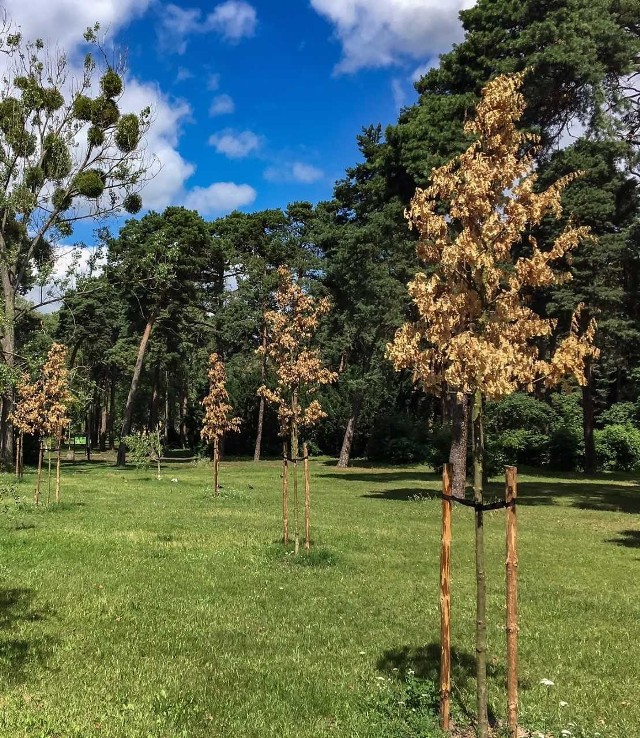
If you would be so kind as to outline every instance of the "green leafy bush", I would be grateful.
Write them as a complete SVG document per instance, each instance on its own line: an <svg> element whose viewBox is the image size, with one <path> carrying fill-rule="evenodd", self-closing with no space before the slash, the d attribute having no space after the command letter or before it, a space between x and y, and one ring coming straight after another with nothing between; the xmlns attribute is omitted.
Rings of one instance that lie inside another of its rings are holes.
<svg viewBox="0 0 640 738"><path fill-rule="evenodd" d="M580 468L584 455L584 439L581 427L566 422L562 422L553 429L550 436L548 449L549 451L549 464L551 468L561 471L574 471Z"/></svg>
<svg viewBox="0 0 640 738"><path fill-rule="evenodd" d="M427 441L427 435L422 424L416 419L403 413L382 416L378 419L372 431L367 450L367 456L370 460L395 464L422 463L426 461L428 456Z"/></svg>
<svg viewBox="0 0 640 738"><path fill-rule="evenodd" d="M631 425L610 425L600 430L596 430L594 434L598 464L600 468L606 470L629 471L640 466L640 430Z"/></svg>
<svg viewBox="0 0 640 738"><path fill-rule="evenodd" d="M602 413L598 419L599 425L603 427L611 425L630 425L638 427L638 409L634 402L619 402L614 404Z"/></svg>

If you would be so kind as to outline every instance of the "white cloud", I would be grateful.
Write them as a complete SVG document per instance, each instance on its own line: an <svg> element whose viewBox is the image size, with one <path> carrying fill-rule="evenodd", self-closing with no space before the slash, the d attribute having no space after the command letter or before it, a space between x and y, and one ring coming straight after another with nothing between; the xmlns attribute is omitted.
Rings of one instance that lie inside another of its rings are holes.
<svg viewBox="0 0 640 738"><path fill-rule="evenodd" d="M82 42L82 35L86 28L99 21L103 30L108 31L111 37L121 28L134 18L143 14L151 4L152 0L94 0L90 2L81 0L3 0L2 6L10 20L20 27L24 37L28 39L41 38L58 44L60 48L68 50Z"/></svg>
<svg viewBox="0 0 640 738"><path fill-rule="evenodd" d="M213 73L208 76L207 82L207 88L212 91L218 90L220 83L221 75L218 73Z"/></svg>
<svg viewBox="0 0 640 738"><path fill-rule="evenodd" d="M218 182L205 187L195 187L187 194L184 200L185 207L196 210L203 216L224 214L232 211L240 207L252 204L255 200L257 192L248 184L236 184L232 182Z"/></svg>
<svg viewBox="0 0 640 738"><path fill-rule="evenodd" d="M320 169L311 165L300 162L292 162L287 164L275 165L267 168L264 173L264 178L269 181L274 182L297 182L305 184L310 184L319 180L324 176L324 172Z"/></svg>
<svg viewBox="0 0 640 738"><path fill-rule="evenodd" d="M222 94L213 98L209 110L209 116L215 116L233 113L235 109L235 105L233 99L227 94Z"/></svg>
<svg viewBox="0 0 640 738"><path fill-rule="evenodd" d="M243 0L229 0L215 7L205 18L199 8L186 8L173 4L168 4L162 8L162 19L158 31L160 41L164 48L179 54L185 53L190 35L203 34L214 32L219 34L227 41L234 43L240 40L254 35L257 23L257 15L253 6Z"/></svg>
<svg viewBox="0 0 640 738"><path fill-rule="evenodd" d="M183 67L179 67L176 76L176 81L177 83L193 78L193 73L187 68Z"/></svg>
<svg viewBox="0 0 640 738"><path fill-rule="evenodd" d="M454 0L448 3L441 0L311 0L312 7L334 25L336 34L342 45L343 57L335 70L350 73L366 67L382 67L392 65L406 59L422 59L433 56L448 49L453 42L460 40L462 31L458 16L459 10L475 5L475 0Z"/></svg>
<svg viewBox="0 0 640 738"><path fill-rule="evenodd" d="M254 35L257 22L256 10L249 4L243 0L229 0L217 6L207 18L206 25L221 33L226 40L237 41L245 37L250 37Z"/></svg>
<svg viewBox="0 0 640 738"><path fill-rule="evenodd" d="M128 80L121 103L122 110L138 111L147 106L151 106L153 121L146 138L147 153L158 161L153 170L155 174L146 184L141 192L144 208L160 210L176 200L183 189L185 182L195 170L194 166L185 160L177 150L182 125L191 115L191 107L184 101L170 99L159 90L155 85L134 80Z"/></svg>
<svg viewBox="0 0 640 738"><path fill-rule="evenodd" d="M247 130L240 132L235 132L230 128L210 136L208 143L216 148L216 152L233 159L244 158L259 148L261 143L260 139L254 132Z"/></svg>

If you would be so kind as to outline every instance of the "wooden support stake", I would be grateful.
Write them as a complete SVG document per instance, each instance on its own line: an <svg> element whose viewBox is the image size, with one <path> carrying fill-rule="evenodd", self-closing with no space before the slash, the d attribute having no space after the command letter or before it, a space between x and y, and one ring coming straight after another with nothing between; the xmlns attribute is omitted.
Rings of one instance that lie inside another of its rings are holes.
<svg viewBox="0 0 640 738"><path fill-rule="evenodd" d="M37 479L34 497L35 505L39 507L40 499L40 492L42 472L43 458L44 453L43 442L44 441L40 440L38 455L38 468Z"/></svg>
<svg viewBox="0 0 640 738"><path fill-rule="evenodd" d="M20 444L22 433L20 433L17 438L16 449L15 473L16 478L19 478L20 474Z"/></svg>
<svg viewBox="0 0 640 738"><path fill-rule="evenodd" d="M450 500L442 499L442 526L440 572L440 600L441 630L440 634L441 646L440 681L440 723L443 731L449 731L450 710L451 668L450 613L451 608L450 587L451 516L452 504ZM443 471L443 493L449 497L452 493L453 466L445 463Z"/></svg>
<svg viewBox="0 0 640 738"><path fill-rule="evenodd" d="M57 504L59 504L61 500L61 438L59 435L58 440L57 448L56 471L56 478L55 499Z"/></svg>
<svg viewBox="0 0 640 738"><path fill-rule="evenodd" d="M505 487L506 513L506 622L508 671L507 676L507 725L509 738L517 738L518 732L518 661L517 657L518 635L517 571L518 567L516 502L517 498L517 468L510 466L505 469L506 483Z"/></svg>
<svg viewBox="0 0 640 738"><path fill-rule="evenodd" d="M213 473L214 475L214 494L217 498L219 492L219 442L217 437L214 440Z"/></svg>
<svg viewBox="0 0 640 738"><path fill-rule="evenodd" d="M303 446L304 480L305 484L305 551L310 551L310 486L309 467L308 450L306 442Z"/></svg>
<svg viewBox="0 0 640 738"><path fill-rule="evenodd" d="M283 543L288 546L289 540L288 502L288 451L286 441L283 445Z"/></svg>

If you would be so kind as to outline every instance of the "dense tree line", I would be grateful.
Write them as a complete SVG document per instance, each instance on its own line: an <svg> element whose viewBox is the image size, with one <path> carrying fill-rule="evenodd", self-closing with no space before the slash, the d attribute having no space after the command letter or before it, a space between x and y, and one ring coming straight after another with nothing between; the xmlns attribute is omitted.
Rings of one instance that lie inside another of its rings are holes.
<svg viewBox="0 0 640 738"><path fill-rule="evenodd" d="M585 303L584 320L597 319L599 359L590 363L586 387L568 384L555 391L540 389L487 407L489 466L505 463L549 463L586 469L630 465L640 445L640 247L637 174L639 113L633 83L639 67L640 37L637 26L640 4L635 0L564 0L553 2L483 0L460 14L466 37L417 83L418 102L402 110L395 125L366 127L358 137L361 159L336 183L331 201L246 214L237 212L211 222L178 206L128 221L119 234L102 233L105 270L80 280L55 316L42 325L26 309L15 314L15 347L5 350L5 365L11 368L14 354L33 367L54 338L69 347L73 381L79 399L75 427L86 429L94 448L115 448L132 429L163 427L167 446L201 448L202 399L207 391L207 360L214 351L225 361L230 402L243 420L240 432L227 439L225 452L259 456L280 453L277 417L256 391L274 381L262 347L270 340L264 314L272 308L279 267L286 265L310 293L331 298L332 310L323 320L317 341L324 360L340 378L320 391L327 417L309 433L310 448L338 456L342 467L354 456L397 462L426 460L438 465L448 457L465 463L467 402L443 389L440 397L428 397L414 387L408 374L395 372L385 356L386 345L413 310L405 285L418 269L415 233L408 228L404 213L417 186L427 186L432 170L463 151L471 143L463 128L486 81L501 73L527 70L523 90L527 105L522 124L542 140L534 155L539 190L571 171L584 173L563 192L564 221L544 220L513 248L525 255L533 240L544 251L569 221L589 226L593 236L566 264L574 279L530 294L538 312L557 321L557 336L567 332L575 304ZM554 353L556 333L538 344L543 357Z"/></svg>

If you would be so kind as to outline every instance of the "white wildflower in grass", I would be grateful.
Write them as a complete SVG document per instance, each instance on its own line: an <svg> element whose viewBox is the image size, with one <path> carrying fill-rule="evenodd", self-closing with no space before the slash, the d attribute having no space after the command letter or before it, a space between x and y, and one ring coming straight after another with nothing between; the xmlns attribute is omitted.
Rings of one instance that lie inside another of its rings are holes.
<svg viewBox="0 0 640 738"><path fill-rule="evenodd" d="M172 484L173 483L177 483L178 481L178 479L174 477L174 478L171 479Z"/></svg>
<svg viewBox="0 0 640 738"><path fill-rule="evenodd" d="M548 679L544 678L541 681L540 679L540 684L547 687L551 687L554 686L554 682Z"/></svg>
<svg viewBox="0 0 640 738"><path fill-rule="evenodd" d="M569 738L573 735L572 734L569 730L563 729L565 730L561 730L560 735L564 737L562 738Z"/></svg>
<svg viewBox="0 0 640 738"><path fill-rule="evenodd" d="M561 700L559 703L559 706L561 707L565 707L569 704L565 701Z"/></svg>

